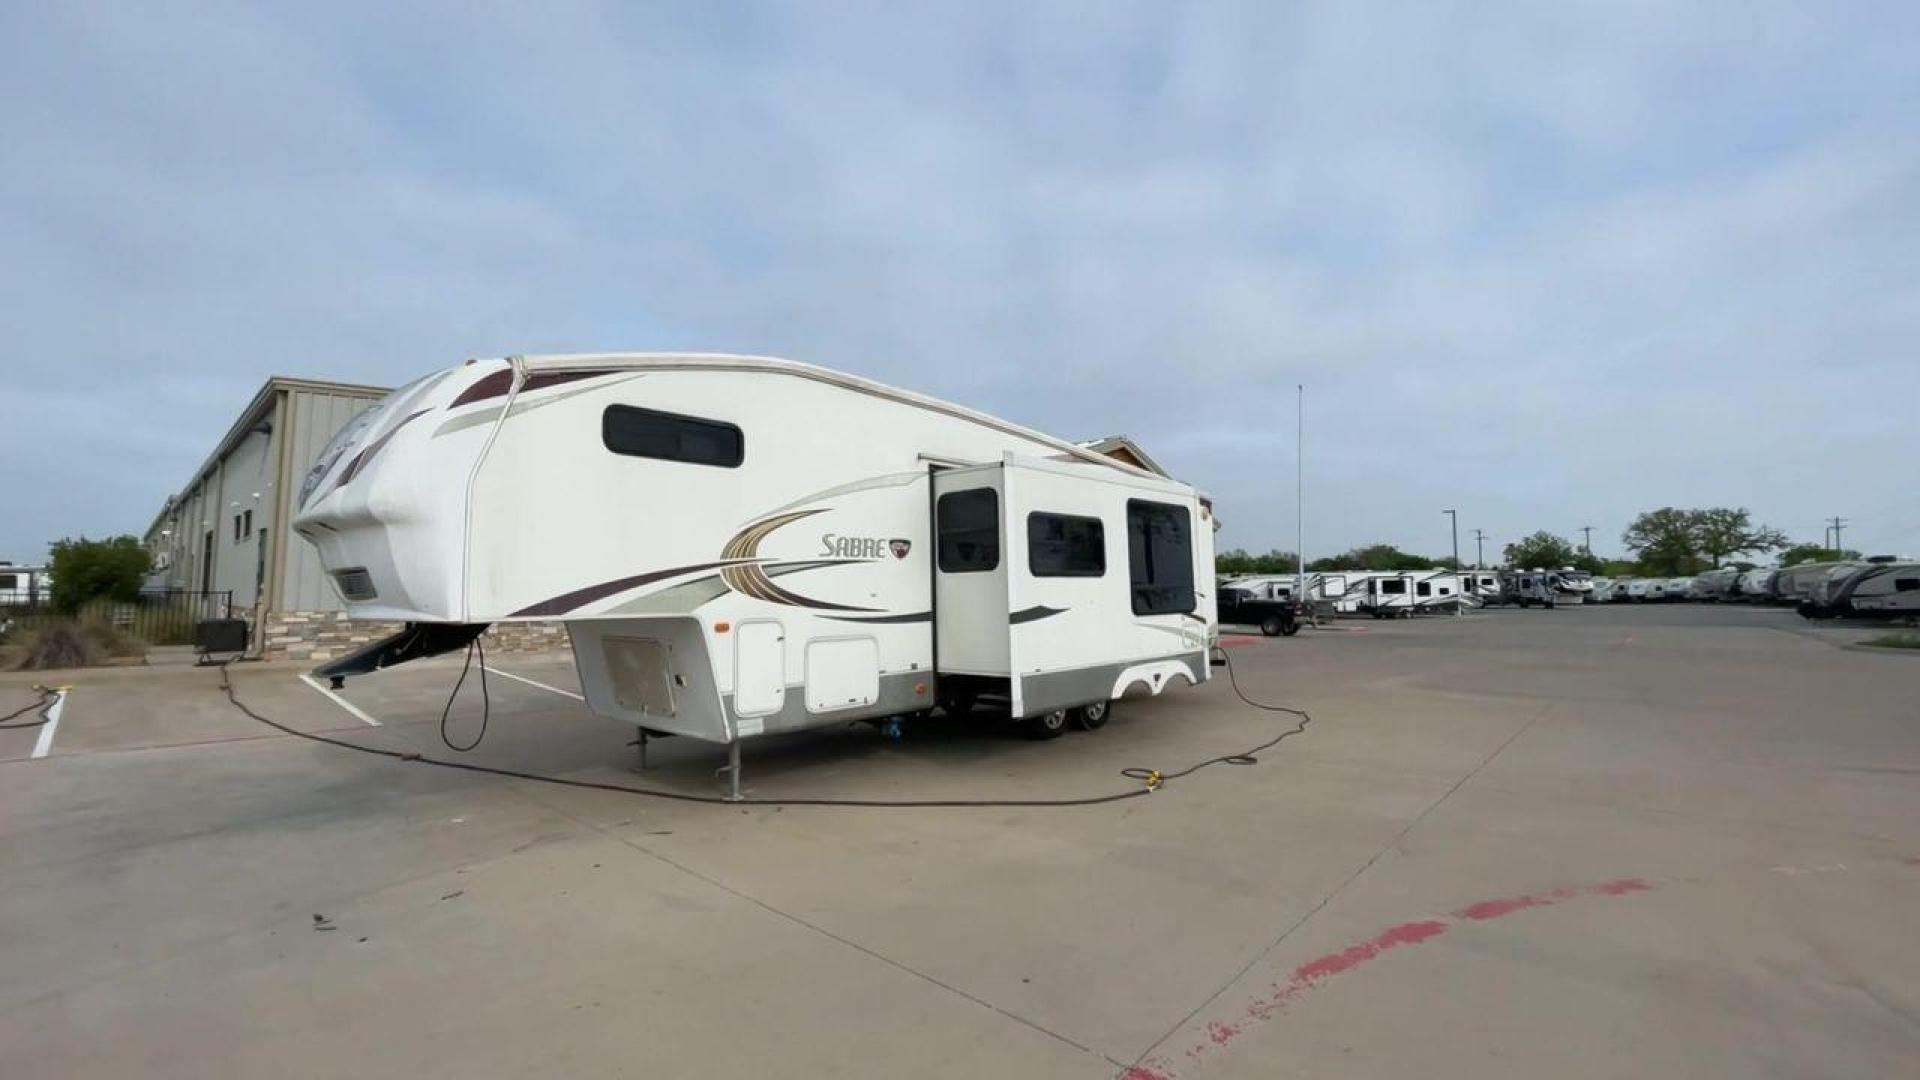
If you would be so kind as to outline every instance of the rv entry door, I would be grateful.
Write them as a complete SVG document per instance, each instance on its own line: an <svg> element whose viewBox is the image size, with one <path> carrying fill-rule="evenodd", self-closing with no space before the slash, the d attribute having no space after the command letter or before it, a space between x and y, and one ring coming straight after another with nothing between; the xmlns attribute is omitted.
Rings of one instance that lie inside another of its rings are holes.
<svg viewBox="0 0 1920 1080"><path fill-rule="evenodd" d="M1005 470L998 463L937 471L933 474L935 563L934 615L937 645L937 675L977 676L1004 680L1009 674L1009 604L1005 519Z"/></svg>

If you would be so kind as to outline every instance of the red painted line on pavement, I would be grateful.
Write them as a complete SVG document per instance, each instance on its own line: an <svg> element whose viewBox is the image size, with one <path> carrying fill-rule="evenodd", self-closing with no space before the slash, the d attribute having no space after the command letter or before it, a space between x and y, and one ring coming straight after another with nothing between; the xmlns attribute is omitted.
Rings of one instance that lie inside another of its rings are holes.
<svg viewBox="0 0 1920 1080"><path fill-rule="evenodd" d="M1352 971L1394 949L1423 943L1441 936L1460 923L1493 920L1530 909L1553 906L1583 897L1617 897L1650 890L1655 886L1641 878L1625 878L1591 885L1562 887L1547 892L1492 899L1471 904L1442 917L1399 924L1369 938L1296 967L1285 984L1275 984L1269 994L1247 1004L1239 1015L1228 1021L1210 1021L1205 1025L1206 1039L1185 1050L1184 1058L1193 1063L1231 1042L1257 1023L1267 1021L1330 979ZM1175 1080L1171 1064L1162 1059L1148 1059L1125 1072L1120 1080ZM1908 861L1920 866L1920 857Z"/></svg>
<svg viewBox="0 0 1920 1080"><path fill-rule="evenodd" d="M1217 644L1223 648L1229 648L1240 647L1257 643L1262 639L1258 637L1245 635L1230 635L1218 637Z"/></svg>

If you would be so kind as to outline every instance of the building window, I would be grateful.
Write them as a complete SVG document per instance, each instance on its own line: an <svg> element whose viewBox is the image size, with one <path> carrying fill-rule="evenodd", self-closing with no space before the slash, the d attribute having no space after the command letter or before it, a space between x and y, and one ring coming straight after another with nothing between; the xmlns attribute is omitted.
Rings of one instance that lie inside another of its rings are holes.
<svg viewBox="0 0 1920 1080"><path fill-rule="evenodd" d="M233 518L233 540L237 543L243 539L242 530L242 516L236 513Z"/></svg>
<svg viewBox="0 0 1920 1080"><path fill-rule="evenodd" d="M938 559L938 570L947 573L991 572L1000 565L998 494L992 487L948 492L938 498L936 506Z"/></svg>
<svg viewBox="0 0 1920 1080"><path fill-rule="evenodd" d="M1189 512L1185 507L1141 500L1129 500L1127 506L1129 562L1133 612L1138 616L1192 612L1197 604L1193 583L1193 559Z"/></svg>
<svg viewBox="0 0 1920 1080"><path fill-rule="evenodd" d="M742 429L732 424L622 405L609 405L603 413L602 434L604 447L617 454L728 468L738 467L743 461L744 450Z"/></svg>
<svg viewBox="0 0 1920 1080"><path fill-rule="evenodd" d="M243 512L243 539L251 538L253 534L252 510L248 509Z"/></svg>
<svg viewBox="0 0 1920 1080"><path fill-rule="evenodd" d="M1035 512L1028 516L1029 570L1034 577L1099 577L1105 574L1104 526L1098 518Z"/></svg>

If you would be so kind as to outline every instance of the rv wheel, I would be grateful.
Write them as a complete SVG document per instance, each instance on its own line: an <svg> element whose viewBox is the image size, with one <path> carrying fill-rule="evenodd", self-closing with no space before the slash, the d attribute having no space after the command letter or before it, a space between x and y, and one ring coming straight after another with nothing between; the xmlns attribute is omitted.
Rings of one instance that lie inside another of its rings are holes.
<svg viewBox="0 0 1920 1080"><path fill-rule="evenodd" d="M976 701L976 694L969 690L957 690L944 695L942 702L942 708L947 716L963 716L972 712Z"/></svg>
<svg viewBox="0 0 1920 1080"><path fill-rule="evenodd" d="M1281 635L1286 632L1286 623L1280 616L1272 615L1264 619L1260 626L1262 634L1269 637Z"/></svg>
<svg viewBox="0 0 1920 1080"><path fill-rule="evenodd" d="M1066 709L1056 709L1027 718L1023 723L1026 733L1030 738L1042 740L1055 738L1063 734L1067 727L1068 717Z"/></svg>
<svg viewBox="0 0 1920 1080"><path fill-rule="evenodd" d="M1085 731L1094 731L1104 726L1109 718L1111 702L1102 701L1082 706L1073 710L1071 719L1075 727Z"/></svg>

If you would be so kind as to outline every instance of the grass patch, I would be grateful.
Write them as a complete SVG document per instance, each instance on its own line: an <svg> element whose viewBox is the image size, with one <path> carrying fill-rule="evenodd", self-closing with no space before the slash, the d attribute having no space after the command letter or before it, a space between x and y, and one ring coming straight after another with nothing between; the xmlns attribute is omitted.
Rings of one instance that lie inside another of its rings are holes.
<svg viewBox="0 0 1920 1080"><path fill-rule="evenodd" d="M1881 647L1904 649L1920 649L1920 633L1912 632L1895 632L1867 640L1864 644Z"/></svg>
<svg viewBox="0 0 1920 1080"><path fill-rule="evenodd" d="M39 670L96 666L110 659L143 656L146 650L145 642L124 632L106 618L84 616L78 619L53 619L10 630L0 645L0 670Z"/></svg>

